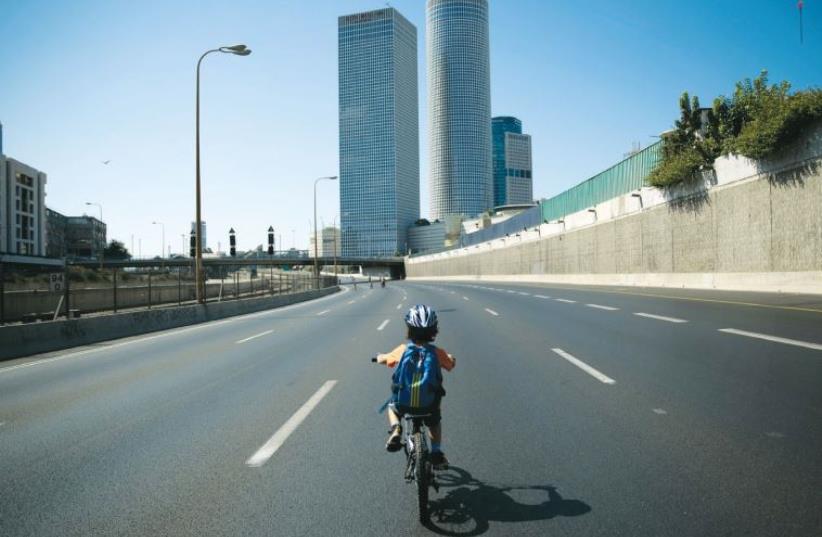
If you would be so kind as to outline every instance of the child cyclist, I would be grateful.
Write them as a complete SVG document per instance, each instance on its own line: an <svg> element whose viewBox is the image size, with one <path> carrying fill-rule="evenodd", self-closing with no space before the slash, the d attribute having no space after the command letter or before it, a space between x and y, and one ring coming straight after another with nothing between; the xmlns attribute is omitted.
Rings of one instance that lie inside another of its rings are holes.
<svg viewBox="0 0 822 537"><path fill-rule="evenodd" d="M402 428L400 418L402 414L409 411L431 415L423 420L428 428L431 440L432 463L439 468L447 468L448 462L442 450L442 439L440 401L443 394L441 368L449 371L454 368L456 361L454 357L432 344L438 333L438 320L434 309L424 305L416 305L409 310L405 317L408 342L400 345L387 354L377 355L377 362L395 368L392 387L394 394L389 405L388 418L390 426L390 435L386 443L386 451L395 452L401 449ZM420 372L415 376L407 376L410 369ZM408 378L414 379L410 384ZM429 393L419 393L423 390Z"/></svg>

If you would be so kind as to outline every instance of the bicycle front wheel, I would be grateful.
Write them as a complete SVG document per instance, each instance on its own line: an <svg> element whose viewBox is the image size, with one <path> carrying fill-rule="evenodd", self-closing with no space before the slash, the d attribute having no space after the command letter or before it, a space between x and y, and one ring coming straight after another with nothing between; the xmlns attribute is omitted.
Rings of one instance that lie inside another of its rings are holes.
<svg viewBox="0 0 822 537"><path fill-rule="evenodd" d="M429 478L431 470L427 451L425 448L424 439L422 433L415 433L413 438L414 444L415 468L415 474L414 476L417 488L419 515L419 519L422 524L428 522L428 506Z"/></svg>

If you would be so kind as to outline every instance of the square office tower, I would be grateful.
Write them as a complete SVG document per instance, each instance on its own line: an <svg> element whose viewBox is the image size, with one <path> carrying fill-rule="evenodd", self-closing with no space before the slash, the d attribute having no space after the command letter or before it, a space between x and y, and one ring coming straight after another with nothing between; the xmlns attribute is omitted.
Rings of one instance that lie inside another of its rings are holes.
<svg viewBox="0 0 822 537"><path fill-rule="evenodd" d="M389 8L339 17L339 98L340 210L343 256L391 256L407 251L407 228L419 218L419 163L416 28L395 9Z"/></svg>
<svg viewBox="0 0 822 537"><path fill-rule="evenodd" d="M519 119L509 116L492 117L493 161L494 183L494 207L509 205L528 204L533 202L533 189L531 143L531 136L522 133L522 123Z"/></svg>

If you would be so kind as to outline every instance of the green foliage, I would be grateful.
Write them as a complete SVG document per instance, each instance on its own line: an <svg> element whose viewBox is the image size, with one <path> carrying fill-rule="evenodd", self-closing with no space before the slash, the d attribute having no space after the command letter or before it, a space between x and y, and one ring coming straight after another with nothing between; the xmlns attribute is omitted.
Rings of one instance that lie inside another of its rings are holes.
<svg viewBox="0 0 822 537"><path fill-rule="evenodd" d="M706 122L702 124L698 98L689 99L688 92L680 97L680 118L675 124L675 129L663 138L662 160L649 177L649 184L665 188L694 178L697 171L711 168L715 159L722 154L734 153L755 159L765 159L775 157L782 148L794 141L814 122L822 118L822 90L814 89L792 93L790 84L786 81L773 85L768 84L767 71L762 71L758 77L737 82L732 98L721 96L715 99L711 108L705 113Z"/></svg>
<svg viewBox="0 0 822 537"><path fill-rule="evenodd" d="M667 157L651 172L648 181L653 186L661 188L669 187L681 183L685 179L694 177L704 163L704 159L700 153L694 148L689 147Z"/></svg>
<svg viewBox="0 0 822 537"><path fill-rule="evenodd" d="M123 243L119 241L115 240L111 240L108 246L104 250L104 257L107 259L130 259L131 255L125 247Z"/></svg>
<svg viewBox="0 0 822 537"><path fill-rule="evenodd" d="M654 187L669 187L695 177L698 171L709 166L719 154L718 134L703 137L702 113L698 98L695 96L691 99L686 91L680 98L680 119L675 122L675 130L663 137L662 160L649 176L648 181ZM716 115L711 111L706 116L707 122L704 131L714 133L718 132L719 127Z"/></svg>

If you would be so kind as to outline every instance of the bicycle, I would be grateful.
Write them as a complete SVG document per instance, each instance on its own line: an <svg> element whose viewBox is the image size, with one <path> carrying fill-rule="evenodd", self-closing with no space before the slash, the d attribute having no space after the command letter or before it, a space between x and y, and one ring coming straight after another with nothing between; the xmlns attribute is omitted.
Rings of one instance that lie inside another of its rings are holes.
<svg viewBox="0 0 822 537"><path fill-rule="evenodd" d="M419 521L424 524L429 521L429 508L428 504L429 488L439 491L439 487L433 465L430 459L430 449L428 443L428 432L423 420L431 415L430 413L418 413L404 412L401 419L405 421L404 434L404 439L401 444L406 457L406 468L404 477L407 483L416 483L419 514ZM391 398L389 398L380 410L380 414L389 405ZM371 361L376 364L377 358L372 356Z"/></svg>

